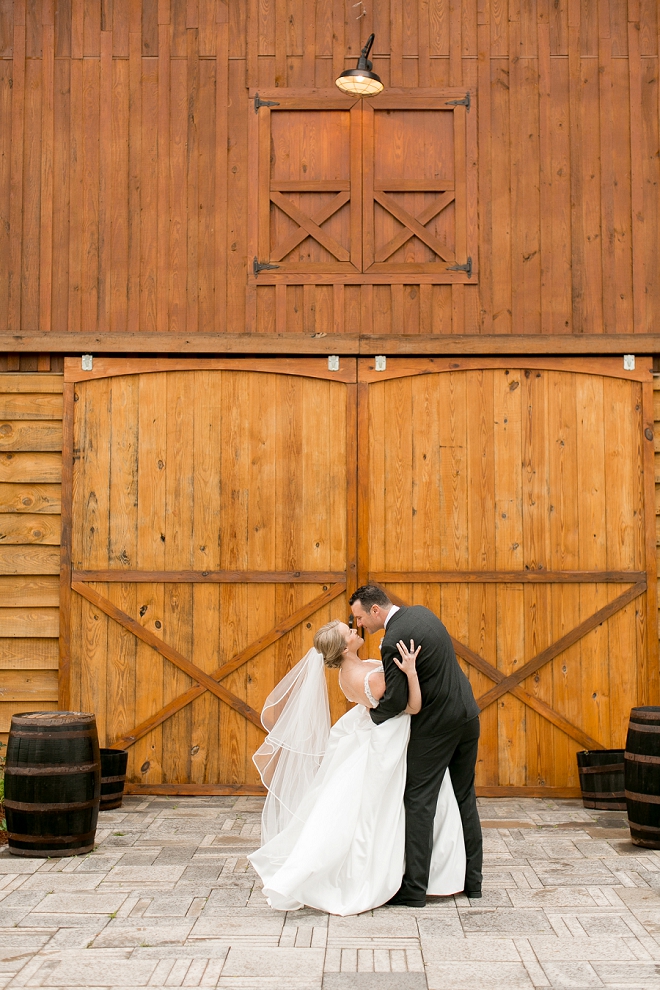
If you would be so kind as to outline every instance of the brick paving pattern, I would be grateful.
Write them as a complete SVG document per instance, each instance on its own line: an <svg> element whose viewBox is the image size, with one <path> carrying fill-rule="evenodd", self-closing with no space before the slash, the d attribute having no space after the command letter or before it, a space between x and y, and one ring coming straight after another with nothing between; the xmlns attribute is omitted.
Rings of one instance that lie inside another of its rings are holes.
<svg viewBox="0 0 660 990"><path fill-rule="evenodd" d="M101 814L95 852L80 858L43 860L0 854L0 988L67 988L219 987L228 990L470 990L550 988L580 990L660 990L660 853L631 845L623 813L586 811L578 801L481 799L486 855L483 899L471 902L463 896L430 899L425 909L383 908L356 917L336 918L310 909L286 914L269 910L245 855L259 844L260 798L154 798L127 797L121 810Z"/></svg>

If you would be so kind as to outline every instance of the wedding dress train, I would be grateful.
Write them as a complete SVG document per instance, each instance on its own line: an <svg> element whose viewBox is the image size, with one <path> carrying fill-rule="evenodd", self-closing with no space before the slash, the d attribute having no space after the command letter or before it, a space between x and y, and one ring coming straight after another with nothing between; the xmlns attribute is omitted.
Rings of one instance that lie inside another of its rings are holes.
<svg viewBox="0 0 660 990"><path fill-rule="evenodd" d="M406 773L406 757L411 715L402 715L375 726L366 707L357 704L330 729L321 654L311 650L270 696L264 709L264 723L271 733L254 758L269 789L263 820L262 847L248 858L264 882L264 896L275 910L293 910L306 906L342 916L363 912L384 904L399 889L404 869L405 813L403 803ZM438 797L428 894L449 895L464 889L465 855L460 814L447 771Z"/></svg>

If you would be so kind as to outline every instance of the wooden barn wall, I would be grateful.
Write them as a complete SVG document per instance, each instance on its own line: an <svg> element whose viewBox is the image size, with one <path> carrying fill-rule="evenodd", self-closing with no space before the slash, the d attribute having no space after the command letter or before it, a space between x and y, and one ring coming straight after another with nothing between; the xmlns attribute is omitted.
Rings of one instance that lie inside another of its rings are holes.
<svg viewBox="0 0 660 990"><path fill-rule="evenodd" d="M31 373L0 373L0 741L6 742L12 714L19 711L57 708L58 690L59 583L62 451L62 374L38 373L36 369Z"/></svg>
<svg viewBox="0 0 660 990"><path fill-rule="evenodd" d="M0 334L40 336L32 350L45 350L48 333L186 335L226 333L465 335L562 335L656 333L660 308L658 264L659 200L658 4L654 0L405 0L299 0L14 0L0 5ZM275 306L275 286L262 286L246 308L248 199L250 176L247 160L248 87L331 88L338 71L351 65L370 30L376 33L374 65L387 87L466 87L475 92L478 118L479 275L475 285L406 285L288 286ZM159 350L168 348L167 339L152 337Z"/></svg>

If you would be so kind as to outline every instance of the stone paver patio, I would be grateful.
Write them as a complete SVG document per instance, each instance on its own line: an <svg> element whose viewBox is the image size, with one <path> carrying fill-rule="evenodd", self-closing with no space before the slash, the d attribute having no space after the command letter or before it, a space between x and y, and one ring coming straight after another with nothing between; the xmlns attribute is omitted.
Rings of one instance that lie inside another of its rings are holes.
<svg viewBox="0 0 660 990"><path fill-rule="evenodd" d="M430 900L425 909L383 908L361 916L341 919L310 910L284 914L269 910L245 855L259 844L260 798L127 798L120 811L101 813L96 851L78 859L29 860L0 853L0 987L78 988L207 987L294 990L460 990L555 988L626 990L660 990L660 852L643 850L630 844L623 813L585 811L579 801L481 799L486 851L484 898L471 903L463 896Z"/></svg>

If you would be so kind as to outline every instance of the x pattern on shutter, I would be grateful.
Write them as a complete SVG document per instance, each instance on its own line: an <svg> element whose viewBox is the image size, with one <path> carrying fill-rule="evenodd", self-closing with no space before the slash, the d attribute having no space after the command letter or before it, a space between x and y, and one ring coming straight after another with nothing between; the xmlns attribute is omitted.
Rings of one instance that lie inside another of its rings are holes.
<svg viewBox="0 0 660 990"><path fill-rule="evenodd" d="M356 273L361 271L361 103L336 97L283 97L276 90L277 100L269 100L270 106L260 105L252 122L258 172L258 202L250 217L257 226L254 256L257 262L276 266L281 274L326 273ZM250 159L255 160L255 148Z"/></svg>
<svg viewBox="0 0 660 990"><path fill-rule="evenodd" d="M252 279L267 283L306 281L318 275L326 282L472 282L477 275L476 180L476 111L473 97L460 88L442 90L390 91L371 101L350 100L331 91L270 91L251 94L250 115L251 206L250 217L253 266Z"/></svg>

